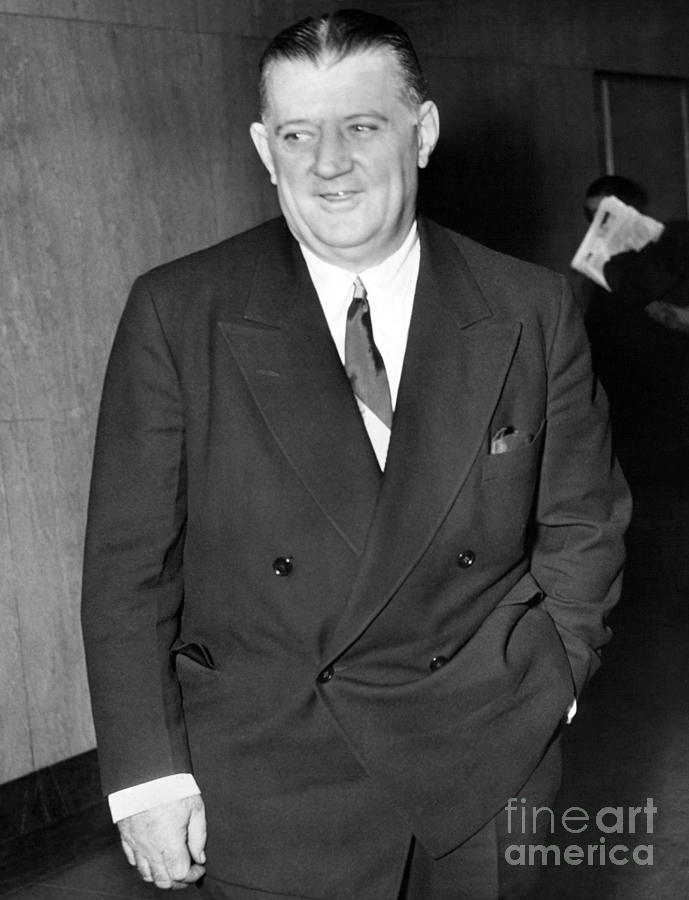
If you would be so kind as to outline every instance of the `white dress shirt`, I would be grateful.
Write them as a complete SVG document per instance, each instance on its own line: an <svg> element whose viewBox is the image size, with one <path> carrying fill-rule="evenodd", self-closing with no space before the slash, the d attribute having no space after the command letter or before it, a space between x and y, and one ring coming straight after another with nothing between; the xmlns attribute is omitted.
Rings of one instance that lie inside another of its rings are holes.
<svg viewBox="0 0 689 900"><path fill-rule="evenodd" d="M415 222L400 248L377 266L358 272L348 271L323 261L302 244L300 246L340 358L344 365L347 314L354 292L354 281L358 275L366 289L374 341L384 361L394 411L396 402L406 348L421 253ZM368 408L360 403L359 408L381 470L385 468L390 431Z"/></svg>

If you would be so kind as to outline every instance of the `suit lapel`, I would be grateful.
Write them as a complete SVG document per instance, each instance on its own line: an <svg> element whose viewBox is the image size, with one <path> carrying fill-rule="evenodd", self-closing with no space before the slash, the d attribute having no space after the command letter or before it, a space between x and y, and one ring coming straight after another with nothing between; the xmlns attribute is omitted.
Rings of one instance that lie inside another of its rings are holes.
<svg viewBox="0 0 689 900"><path fill-rule="evenodd" d="M258 256L243 320L220 322L221 328L252 395L279 447L318 505L356 554L361 554L381 484L381 474L327 324L297 244L284 227L275 245L263 248Z"/></svg>
<svg viewBox="0 0 689 900"><path fill-rule="evenodd" d="M477 454L483 450L485 435L515 350L520 328L519 323L494 319L459 250L444 233L430 223L423 223L420 269L401 383L383 484L362 563L352 594L330 645L329 659L340 655L376 617L425 551L455 500Z"/></svg>

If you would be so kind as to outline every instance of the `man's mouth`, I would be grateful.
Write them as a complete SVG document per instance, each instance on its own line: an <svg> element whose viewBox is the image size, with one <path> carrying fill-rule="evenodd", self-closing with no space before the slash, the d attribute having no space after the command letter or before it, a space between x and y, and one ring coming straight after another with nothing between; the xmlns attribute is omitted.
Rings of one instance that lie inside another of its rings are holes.
<svg viewBox="0 0 689 900"><path fill-rule="evenodd" d="M347 201L356 195L356 191L352 190L346 191L338 191L324 192L319 195L321 198L329 202L335 203Z"/></svg>

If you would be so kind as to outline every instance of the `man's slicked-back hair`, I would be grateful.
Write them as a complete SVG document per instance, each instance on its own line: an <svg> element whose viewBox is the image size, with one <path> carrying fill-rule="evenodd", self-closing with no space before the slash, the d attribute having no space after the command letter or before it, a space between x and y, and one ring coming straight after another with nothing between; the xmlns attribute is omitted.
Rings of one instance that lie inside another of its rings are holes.
<svg viewBox="0 0 689 900"><path fill-rule="evenodd" d="M268 106L267 81L272 66L281 61L309 61L315 64L323 60L336 62L351 54L375 50L387 50L394 55L400 67L402 97L411 106L416 107L427 98L427 86L416 54L410 39L405 31L394 22L384 17L360 10L345 9L302 20L280 32L270 43L262 55L259 65L260 80L259 85L261 113L265 114Z"/></svg>

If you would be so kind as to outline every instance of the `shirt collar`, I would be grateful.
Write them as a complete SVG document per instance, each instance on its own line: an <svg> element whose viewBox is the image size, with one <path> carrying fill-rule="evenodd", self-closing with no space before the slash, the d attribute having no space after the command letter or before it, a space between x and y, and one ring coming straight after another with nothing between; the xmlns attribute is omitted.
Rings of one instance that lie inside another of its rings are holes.
<svg viewBox="0 0 689 900"><path fill-rule="evenodd" d="M301 242L299 245L317 294L321 297L349 291L358 274L366 287L367 291L388 285L393 281L418 245L418 233L416 220L414 221L402 245L392 254L380 263L362 272L353 272L326 262L317 256Z"/></svg>
<svg viewBox="0 0 689 900"><path fill-rule="evenodd" d="M378 289L385 291L386 287L392 284L401 273L413 252L418 248L418 234L416 221L414 221L406 238L398 250L379 264L364 271L359 274L368 292L375 294Z"/></svg>

